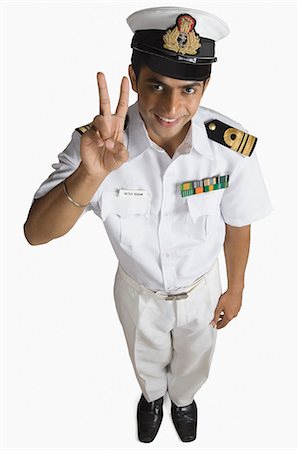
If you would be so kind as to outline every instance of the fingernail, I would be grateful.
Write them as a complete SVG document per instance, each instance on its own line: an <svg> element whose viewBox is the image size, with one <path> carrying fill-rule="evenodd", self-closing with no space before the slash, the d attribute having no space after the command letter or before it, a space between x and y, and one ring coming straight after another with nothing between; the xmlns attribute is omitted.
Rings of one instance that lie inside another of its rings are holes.
<svg viewBox="0 0 298 450"><path fill-rule="evenodd" d="M106 146L109 150L110 149L114 148L115 144L115 142L113 140L109 139L107 140L106 141Z"/></svg>

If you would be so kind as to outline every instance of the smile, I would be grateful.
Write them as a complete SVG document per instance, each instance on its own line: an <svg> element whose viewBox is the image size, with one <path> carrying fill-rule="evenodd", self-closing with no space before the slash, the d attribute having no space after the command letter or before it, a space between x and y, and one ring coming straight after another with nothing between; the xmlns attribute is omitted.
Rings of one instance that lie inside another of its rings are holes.
<svg viewBox="0 0 298 450"><path fill-rule="evenodd" d="M163 125L163 126L170 127L176 125L180 120L180 118L175 119L171 119L160 116L154 113L155 116L159 123Z"/></svg>

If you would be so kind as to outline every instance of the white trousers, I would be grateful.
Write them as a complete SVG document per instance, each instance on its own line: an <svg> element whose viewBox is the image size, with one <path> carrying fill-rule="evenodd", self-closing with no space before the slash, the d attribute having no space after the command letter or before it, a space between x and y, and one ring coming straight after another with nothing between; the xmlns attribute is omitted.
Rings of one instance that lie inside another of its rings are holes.
<svg viewBox="0 0 298 450"><path fill-rule="evenodd" d="M176 300L166 300L148 290L133 279L118 265L114 286L114 296L116 308L125 336L131 361L139 384L143 394L148 402L158 399L168 391L170 399L178 406L185 406L191 404L195 394L208 378L216 341L217 330L209 324L213 317L215 308L222 292L218 262L217 259L211 268L200 280L199 284L188 294L188 298Z"/></svg>

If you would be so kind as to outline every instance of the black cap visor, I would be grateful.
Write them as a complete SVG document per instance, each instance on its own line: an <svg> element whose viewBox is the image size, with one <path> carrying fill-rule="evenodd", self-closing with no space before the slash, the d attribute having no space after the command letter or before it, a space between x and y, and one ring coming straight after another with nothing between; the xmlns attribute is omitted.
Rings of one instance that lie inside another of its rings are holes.
<svg viewBox="0 0 298 450"><path fill-rule="evenodd" d="M177 79L184 80L195 80L202 81L206 79L210 76L211 70L211 64L198 64L184 63L173 60L160 56L154 55L144 52L142 52L142 59L145 64L153 71L161 75L166 76Z"/></svg>

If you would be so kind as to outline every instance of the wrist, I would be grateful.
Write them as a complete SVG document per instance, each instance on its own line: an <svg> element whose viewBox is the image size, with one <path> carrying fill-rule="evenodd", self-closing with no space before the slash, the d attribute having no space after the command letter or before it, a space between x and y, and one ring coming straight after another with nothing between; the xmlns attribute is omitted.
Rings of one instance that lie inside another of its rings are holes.
<svg viewBox="0 0 298 450"><path fill-rule="evenodd" d="M228 290L230 293L237 294L242 294L244 289L244 283L234 283L232 284L228 284Z"/></svg>
<svg viewBox="0 0 298 450"><path fill-rule="evenodd" d="M101 171L95 174L90 174L85 168L82 162L83 161L81 161L78 167L78 171L84 179L84 180L88 182L93 183L101 182L108 174L108 172L104 170Z"/></svg>
<svg viewBox="0 0 298 450"><path fill-rule="evenodd" d="M106 177L107 173L92 174L88 173L84 167L81 162L75 171L61 183L65 194L70 202L74 204L77 207L86 208L97 190Z"/></svg>

